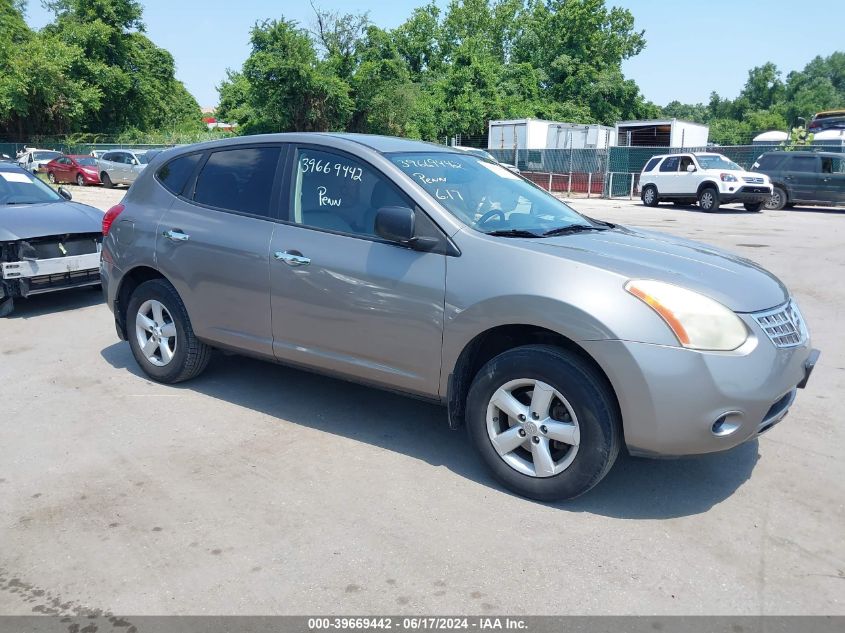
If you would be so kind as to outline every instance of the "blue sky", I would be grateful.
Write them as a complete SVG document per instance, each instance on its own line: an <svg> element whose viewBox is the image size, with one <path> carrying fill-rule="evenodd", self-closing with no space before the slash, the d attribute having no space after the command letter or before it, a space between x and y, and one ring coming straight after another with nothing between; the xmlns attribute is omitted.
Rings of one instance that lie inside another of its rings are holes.
<svg viewBox="0 0 845 633"><path fill-rule="evenodd" d="M608 0L607 4L625 7L633 13L638 28L646 31L647 48L639 55L623 64L625 75L636 80L646 98L662 106L675 99L685 102L706 102L712 89L724 97L735 97L744 84L748 69L772 60L785 73L801 68L816 55L828 55L843 46L842 27L845 22L845 0L819 0L807 5L791 0L673 0ZM225 76L226 67L239 68L249 53L248 32L258 19L286 17L308 27L313 26L313 14L308 1L240 0L234 3L211 0L142 0L149 38L175 55L178 76L203 107L217 104L216 87ZM321 8L343 12L369 12L372 22L389 29L403 22L413 9L428 0L361 0L356 3L338 0L317 0ZM28 23L38 29L51 19L38 0L29 0ZM438 0L439 6L445 7L449 0Z"/></svg>

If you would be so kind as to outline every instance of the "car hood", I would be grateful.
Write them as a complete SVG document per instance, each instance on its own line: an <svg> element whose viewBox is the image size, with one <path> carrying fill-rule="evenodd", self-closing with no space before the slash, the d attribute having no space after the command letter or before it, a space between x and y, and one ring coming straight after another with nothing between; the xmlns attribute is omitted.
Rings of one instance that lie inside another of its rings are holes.
<svg viewBox="0 0 845 633"><path fill-rule="evenodd" d="M779 279L752 261L704 244L660 233L617 226L613 229L566 235L538 240L523 240L528 247L617 273L631 279L655 279L697 291L716 300L735 312L755 312L783 304L788 299L788 291Z"/></svg>
<svg viewBox="0 0 845 633"><path fill-rule="evenodd" d="M75 233L94 233L101 232L103 212L87 205L73 202L54 202L54 203L0 206L0 241L9 241L54 235L61 235Z"/></svg>

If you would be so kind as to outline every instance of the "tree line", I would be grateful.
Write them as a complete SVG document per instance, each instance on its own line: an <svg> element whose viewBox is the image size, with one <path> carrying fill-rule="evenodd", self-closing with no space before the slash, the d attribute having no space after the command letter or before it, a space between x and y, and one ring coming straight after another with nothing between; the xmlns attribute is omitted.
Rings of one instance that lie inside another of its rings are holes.
<svg viewBox="0 0 845 633"><path fill-rule="evenodd" d="M416 8L400 26L389 30L373 24L366 13L329 12L312 5L315 17L305 26L282 17L258 22L250 32L250 54L240 69L230 70L219 88L218 118L239 123L239 133L341 130L441 140L457 134L482 135L491 119L532 117L571 122L608 124L627 119L674 117L710 124L712 141L723 144L747 143L757 132L791 127L799 117L808 118L816 111L845 106L845 52L813 60L802 70L783 75L772 63L752 69L738 98L726 99L714 92L707 104L685 104L675 101L662 108L646 100L633 80L624 77L621 63L641 52L647 43L629 10L607 6L604 0L452 0L443 11L433 2ZM139 0L45 0L54 20L37 32L28 27L24 18L26 0L0 0L0 136L8 140L83 133L139 138L176 130L185 138L198 137L203 129L198 103L174 76L174 57L146 37Z"/></svg>
<svg viewBox="0 0 845 633"><path fill-rule="evenodd" d="M54 20L39 31L30 30L24 19L26 0L0 0L0 137L10 140L26 140L36 136L52 136L83 132L111 135L168 128L203 129L200 109L195 99L175 77L174 59L169 52L155 45L144 33L141 3L135 0L48 0L44 3L52 12Z"/></svg>

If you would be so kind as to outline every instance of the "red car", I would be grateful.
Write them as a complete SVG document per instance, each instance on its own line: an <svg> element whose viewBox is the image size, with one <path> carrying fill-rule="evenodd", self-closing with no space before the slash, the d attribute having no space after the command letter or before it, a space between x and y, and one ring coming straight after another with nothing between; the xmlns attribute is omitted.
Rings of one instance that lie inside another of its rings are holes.
<svg viewBox="0 0 845 633"><path fill-rule="evenodd" d="M101 184L97 159L91 156L79 155L63 155L49 162L44 168L51 183L74 183L79 186Z"/></svg>

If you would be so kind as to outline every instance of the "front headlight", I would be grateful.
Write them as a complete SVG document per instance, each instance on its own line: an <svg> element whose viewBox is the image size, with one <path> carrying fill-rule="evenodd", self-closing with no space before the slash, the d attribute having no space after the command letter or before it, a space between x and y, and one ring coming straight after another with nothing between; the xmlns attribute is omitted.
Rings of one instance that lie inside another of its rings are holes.
<svg viewBox="0 0 845 633"><path fill-rule="evenodd" d="M670 328L680 343L687 348L700 350L729 351L739 348L748 338L748 330L740 318L729 309L716 301L696 292L674 285L654 280L631 280L624 285L627 291L641 300L656 312Z"/></svg>
<svg viewBox="0 0 845 633"><path fill-rule="evenodd" d="M738 179L733 174L727 173L722 173L721 172L720 177L723 182L738 182Z"/></svg>

